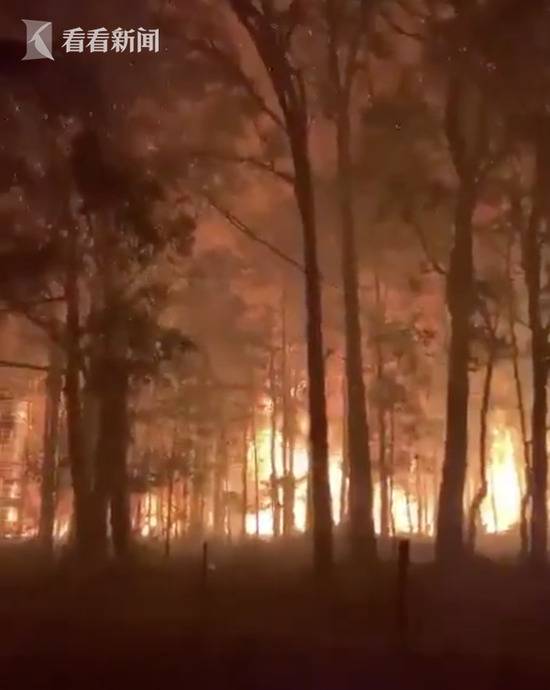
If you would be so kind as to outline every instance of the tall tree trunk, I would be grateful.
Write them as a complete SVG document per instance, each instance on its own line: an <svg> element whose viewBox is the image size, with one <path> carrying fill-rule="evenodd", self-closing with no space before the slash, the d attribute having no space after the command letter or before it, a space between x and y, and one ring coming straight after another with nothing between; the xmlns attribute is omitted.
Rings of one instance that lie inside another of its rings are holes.
<svg viewBox="0 0 550 690"><path fill-rule="evenodd" d="M191 478L190 534L195 538L201 536L204 530L203 515L202 509L205 483L205 469L206 452L200 441L195 450L195 454Z"/></svg>
<svg viewBox="0 0 550 690"><path fill-rule="evenodd" d="M342 427L342 476L340 488L340 524L343 526L347 518L347 510L349 482L349 460L348 437L348 402L346 377L344 373L342 380L342 398L343 404Z"/></svg>
<svg viewBox="0 0 550 690"><path fill-rule="evenodd" d="M280 518L279 481L277 469L276 458L277 429L278 407L278 400L276 388L276 381L275 352L273 349L270 354L269 376L270 378L270 394L272 406L271 417L270 442L270 459L271 467L270 486L271 490L272 522L273 535L276 539L280 534L280 528L281 522Z"/></svg>
<svg viewBox="0 0 550 690"><path fill-rule="evenodd" d="M313 533L313 555L315 572L320 576L329 574L333 567L333 531L329 475L328 438L324 349L323 344L321 279L318 260L317 224L309 143L309 121L308 94L303 73L296 67L290 52L290 46L272 3L263 2L260 9L250 0L229 0L232 11L250 38L266 71L283 116L282 124L288 137L294 170L293 186L302 226L305 277L305 296L307 319L306 335L307 339L310 460L312 467Z"/></svg>
<svg viewBox="0 0 550 690"><path fill-rule="evenodd" d="M527 418L524 399L524 393L520 368L520 354L516 331L517 323L517 317L512 268L512 256L515 243L515 232L523 233L523 214L521 198L513 198L511 202L512 220L512 226L508 242L506 268L509 285L509 292L507 301L510 337L512 352L512 366L523 454L523 494L521 498L520 515L520 557L523 561L527 560L529 549L528 507L531 499L531 464L527 425Z"/></svg>
<svg viewBox="0 0 550 690"><path fill-rule="evenodd" d="M510 332L512 347L512 359L514 382L516 394L517 405L521 436L523 459L523 481L524 487L523 494L521 498L520 519L520 555L522 560L526 560L529 552L528 508L531 497L531 467L529 443L528 437L523 387L519 363L519 349L517 341L515 317L511 317L510 324Z"/></svg>
<svg viewBox="0 0 550 690"><path fill-rule="evenodd" d="M389 461L389 510L391 534L394 536L396 535L396 529L393 505L394 505L395 463L395 405L391 405L390 412L390 438Z"/></svg>
<svg viewBox="0 0 550 690"><path fill-rule="evenodd" d="M342 276L344 288L344 307L346 350L345 366L346 370L348 422L347 428L350 477L349 482L349 523L351 552L354 561L376 561L376 541L373 517L373 489L363 361L360 315L359 283L354 210L354 196L351 154L351 128L349 110L350 91L339 90L336 121L338 168L338 192L341 218ZM340 81L337 50L331 51L332 78Z"/></svg>
<svg viewBox="0 0 550 690"><path fill-rule="evenodd" d="M532 488L531 542L530 561L533 567L538 568L545 566L547 561L547 538L548 526L547 503L547 477L548 471L547 448L547 405L548 355L547 332L542 320L541 303L542 260L541 253L541 227L545 218L546 197L550 175L550 142L548 136L548 123L545 118L539 125L536 154L537 158L536 179L531 218L525 233L523 247L525 276L527 284L529 324L532 336L531 341L533 393L533 401L531 425L532 441Z"/></svg>
<svg viewBox="0 0 550 690"><path fill-rule="evenodd" d="M105 369L104 359L96 351L90 358L90 373L91 381L84 392L84 401L83 410L87 423L84 432L85 455L91 454L93 460L92 464L94 471L93 494L93 547L97 558L106 558L109 550L108 521L111 486L111 474L112 470L109 446L109 434L110 414L107 399L108 393L103 390L106 385L110 385L110 378Z"/></svg>
<svg viewBox="0 0 550 690"><path fill-rule="evenodd" d="M182 489L181 487L182 495L182 535L188 534L190 520L189 491L189 477L185 474L182 479Z"/></svg>
<svg viewBox="0 0 550 690"><path fill-rule="evenodd" d="M480 473L480 484L478 489L473 498L470 508L468 522L468 546L472 553L475 549L477 532L477 525L482 505L488 494L487 467L487 421L490 404L492 383L495 361L495 352L494 347L490 346L490 350L486 367L484 381L481 407L480 412L480 440L479 451Z"/></svg>
<svg viewBox="0 0 550 690"><path fill-rule="evenodd" d="M256 526L256 537L260 537L260 492L259 469L259 462L257 438L257 433L255 411L254 409L252 418L253 434L253 449L254 471L255 506Z"/></svg>
<svg viewBox="0 0 550 690"><path fill-rule="evenodd" d="M164 554L166 558L170 558L170 554L172 549L172 534L173 516L174 512L172 504L174 500L174 465L172 459L168 468L168 491L166 511L166 532L164 536Z"/></svg>
<svg viewBox="0 0 550 690"><path fill-rule="evenodd" d="M420 457L416 454L415 459L415 469L416 487L417 509L417 533L419 536L423 533L424 515L422 480L422 470L420 461Z"/></svg>
<svg viewBox="0 0 550 690"><path fill-rule="evenodd" d="M378 453L380 488L380 532L381 536L387 538L390 530L390 508L388 479L386 437L386 410L383 402L380 398L377 403L378 423L379 455ZM379 338L380 334L376 334L375 352L376 354L376 375L381 394L384 381L385 365L383 349ZM375 293L376 305L381 318L385 318L378 273L375 270Z"/></svg>
<svg viewBox="0 0 550 690"><path fill-rule="evenodd" d="M171 546L173 526L173 515L174 485L174 458L171 458L168 468L167 507L165 539L165 558L169 560L171 552Z"/></svg>
<svg viewBox="0 0 550 690"><path fill-rule="evenodd" d="M288 493L286 500L288 503L288 533L291 534L294 532L296 526L295 521L295 506L296 488L295 465L296 428L295 400L292 400L292 413L291 422L289 426L288 455L288 485L287 489Z"/></svg>
<svg viewBox="0 0 550 690"><path fill-rule="evenodd" d="M46 405L44 425L44 441L41 490L41 500L39 526L39 542L46 553L51 555L53 550L57 481L57 461L59 441L61 399L63 380L63 358L58 348L52 344L50 350L49 370L46 381Z"/></svg>
<svg viewBox="0 0 550 690"><path fill-rule="evenodd" d="M213 531L216 536L223 536L225 518L224 503L223 471L225 461L225 456L227 444L226 432L224 422L220 419L219 423L222 427L214 463L212 468L213 476Z"/></svg>
<svg viewBox="0 0 550 690"><path fill-rule="evenodd" d="M410 469L409 471L409 476L407 484L406 492L405 496L406 502L406 510L407 516L408 530L409 534L413 534L414 530L414 527L412 510L410 494Z"/></svg>
<svg viewBox="0 0 550 690"><path fill-rule="evenodd" d="M246 425L243 432L243 454L241 480L242 489L241 500L241 535L244 539L247 535L248 496L248 428Z"/></svg>
<svg viewBox="0 0 550 690"><path fill-rule="evenodd" d="M389 501L389 496L388 475L386 457L386 424L385 422L386 416L383 404L378 404L378 421L379 443L379 456L380 496L380 535L386 539L389 535L389 514L390 510Z"/></svg>
<svg viewBox="0 0 550 690"><path fill-rule="evenodd" d="M472 222L476 201L476 180L462 180L456 211L454 246L452 250L447 288L447 296L451 325L451 337L449 357L446 415L447 425L444 460L439 500L436 542L436 554L439 562L445 564L454 562L463 555L463 499L467 462L469 380L470 340L470 322L472 306L473 280L473 253Z"/></svg>
<svg viewBox="0 0 550 690"><path fill-rule="evenodd" d="M281 348L282 352L282 360L281 364L282 376L282 411L283 461L284 472L283 485L283 534L288 537L293 533L295 526L294 503L293 449L293 442L290 437L293 433L294 421L292 411L288 355L287 321L286 314L286 293L283 289L281 308L282 314Z"/></svg>
<svg viewBox="0 0 550 690"><path fill-rule="evenodd" d="M90 479L87 472L83 442L81 410L81 385L80 381L81 365L80 332L80 303L77 230L73 227L69 232L67 243L68 251L65 281L65 289L67 306L66 331L66 342L67 362L64 393L66 401L67 425L67 437L73 492L73 533L78 556L85 559L90 555L93 547L93 508Z"/></svg>
<svg viewBox="0 0 550 690"><path fill-rule="evenodd" d="M167 495L167 512L166 521L165 544L165 557L168 559L171 553L171 543L173 527L173 508L175 475L175 467L177 447L177 424L174 424L171 455L168 462L167 471L168 488Z"/></svg>
<svg viewBox="0 0 550 690"><path fill-rule="evenodd" d="M333 569L333 529L331 499L329 478L328 437L328 425L326 403L325 374L325 364L323 346L321 289L317 250L317 233L313 191L312 172L306 144L308 138L306 117L292 136L296 179L296 192L301 215L304 237L304 260L306 280L307 334L308 366L308 388L310 423L309 431L312 471L313 536L314 552L314 568L318 575L327 575Z"/></svg>
<svg viewBox="0 0 550 690"><path fill-rule="evenodd" d="M450 257L447 284L447 303L450 320L450 342L446 412L446 432L444 458L437 519L436 558L441 565L450 566L464 555L463 528L464 490L467 466L470 339L471 318L474 302L473 218L476 207L481 166L487 138L487 119L483 93L467 74L461 72L465 64L458 58L454 68L458 71L450 77L446 108L446 132L448 144L459 179L459 187L455 213L454 242Z"/></svg>
<svg viewBox="0 0 550 690"><path fill-rule="evenodd" d="M97 448L99 468L102 477L101 482L107 484L99 486L99 500L103 501L106 493L108 499L113 547L115 556L122 559L128 556L131 537L130 512L127 470L127 455L129 435L128 398L128 375L126 369L126 362L108 357L103 359L101 376L104 382L101 388L100 413L100 430Z"/></svg>

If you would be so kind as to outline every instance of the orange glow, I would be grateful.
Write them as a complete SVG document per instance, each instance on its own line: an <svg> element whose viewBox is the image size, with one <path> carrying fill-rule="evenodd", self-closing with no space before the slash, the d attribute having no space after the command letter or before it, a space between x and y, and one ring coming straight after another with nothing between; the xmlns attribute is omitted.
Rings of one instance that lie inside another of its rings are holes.
<svg viewBox="0 0 550 690"><path fill-rule="evenodd" d="M481 510L481 520L486 532L490 534L505 532L518 523L520 519L521 505L521 490L518 479L518 470L512 431L508 428L493 429L490 457L487 469L487 477L489 492Z"/></svg>
<svg viewBox="0 0 550 690"><path fill-rule="evenodd" d="M513 440L513 431L505 427L498 427L493 432L487 471L489 487L489 493L481 509L481 520L484 530L490 534L504 533L519 522L520 516L521 490ZM421 511L423 525L419 526L419 509L417 496L414 491L407 491L396 479L392 492L392 519L395 532L399 534L422 533L426 536L433 536L435 532L435 503L433 494L425 498ZM257 444L260 490L261 495L259 519L259 535L265 538L273 536L273 517L268 487L271 473L270 448L270 434L267 429L258 433ZM304 446L296 448L294 462L294 475L296 483L295 511L296 529L301 532L306 530L308 453ZM339 523L342 474L341 455L335 454L330 457L329 473L332 498L332 511L335 524ZM375 530L380 535L380 482L375 482L373 496ZM256 515L251 497L251 506L246 521L246 534L255 535L257 530ZM249 496L254 487L254 450L251 442L249 449ZM278 474L282 475L282 438L278 432L276 444L276 463Z"/></svg>

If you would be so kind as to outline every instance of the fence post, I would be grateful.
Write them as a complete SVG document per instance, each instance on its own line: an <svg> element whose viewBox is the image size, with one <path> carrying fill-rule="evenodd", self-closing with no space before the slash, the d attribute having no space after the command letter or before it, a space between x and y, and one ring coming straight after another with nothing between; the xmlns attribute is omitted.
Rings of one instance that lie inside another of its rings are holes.
<svg viewBox="0 0 550 690"><path fill-rule="evenodd" d="M201 581L202 587L205 591L207 589L208 581L209 560L208 557L208 542L204 540L202 547L202 558L201 577Z"/></svg>
<svg viewBox="0 0 550 690"><path fill-rule="evenodd" d="M397 624L398 640L401 647L406 647L408 642L409 622L409 577L410 555L410 540L406 539L401 539L398 545L398 571L397 594Z"/></svg>

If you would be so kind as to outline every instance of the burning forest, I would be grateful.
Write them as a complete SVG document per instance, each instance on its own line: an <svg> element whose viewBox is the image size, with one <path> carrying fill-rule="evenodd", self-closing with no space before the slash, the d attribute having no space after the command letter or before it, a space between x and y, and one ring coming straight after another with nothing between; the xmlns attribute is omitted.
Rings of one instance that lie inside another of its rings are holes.
<svg viewBox="0 0 550 690"><path fill-rule="evenodd" d="M547 186L550 182L550 3L544 0L145 0L71 3L67 0L6 0L0 8L0 217L0 592L14 592L0 603L8 634L0 633L0 651L9 683L29 666L29 687L113 684L123 687L187 679L192 687L217 687L233 668L236 687L419 687L452 682L498 687L548 687L548 604L548 375L550 318ZM55 649L67 646L66 664L54 668ZM35 631L52 631L43 647Z"/></svg>

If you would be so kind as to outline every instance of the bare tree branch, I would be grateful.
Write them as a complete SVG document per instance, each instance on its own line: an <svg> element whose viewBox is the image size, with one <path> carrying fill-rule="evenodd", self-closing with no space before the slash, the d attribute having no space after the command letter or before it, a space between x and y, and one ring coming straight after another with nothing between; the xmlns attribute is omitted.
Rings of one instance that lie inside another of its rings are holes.
<svg viewBox="0 0 550 690"><path fill-rule="evenodd" d="M29 370L33 371L46 372L51 371L49 366L18 362L11 361L5 360L0 360L0 368L9 368Z"/></svg>
<svg viewBox="0 0 550 690"><path fill-rule="evenodd" d="M188 154L198 159L208 159L220 161L227 163L244 164L248 165L264 172L270 173L290 185L294 185L295 179L291 173L276 168L273 161L267 161L251 156L242 156L228 152L214 151L199 149L191 149Z"/></svg>
<svg viewBox="0 0 550 690"><path fill-rule="evenodd" d="M241 86L263 114L265 114L280 129L285 130L284 122L278 113L270 107L265 99L257 89L251 77L245 73L241 65L237 62L225 51L212 41L208 40L196 40L189 41L191 47L200 53L208 56L214 59L219 65L236 83Z"/></svg>
<svg viewBox="0 0 550 690"><path fill-rule="evenodd" d="M433 270L440 275L447 276L447 272L439 263L435 258L432 253L424 233L423 229L418 221L413 218L408 218L409 223L415 232L425 255Z"/></svg>
<svg viewBox="0 0 550 690"><path fill-rule="evenodd" d="M397 6L404 12L408 15L416 19L423 21L427 21L430 19L430 15L423 12L417 7L414 7L412 2L410 2L407 0L394 0Z"/></svg>
<svg viewBox="0 0 550 690"><path fill-rule="evenodd" d="M218 212L225 220L241 233L251 240L263 246L278 257L304 274L305 270L301 263L286 254L270 242L260 236L246 224L238 218L230 211L219 204L209 195L203 192L204 197L212 208Z"/></svg>
<svg viewBox="0 0 550 690"><path fill-rule="evenodd" d="M0 309L0 313L21 312L26 309L31 308L37 306L41 306L53 303L59 303L65 300L65 296L55 297L45 298L34 301L30 301L20 302L12 301L9 306L1 307Z"/></svg>
<svg viewBox="0 0 550 690"><path fill-rule="evenodd" d="M388 11L381 11L380 16L388 25L394 32L415 41L424 42L426 37L423 34L405 29L394 19Z"/></svg>

